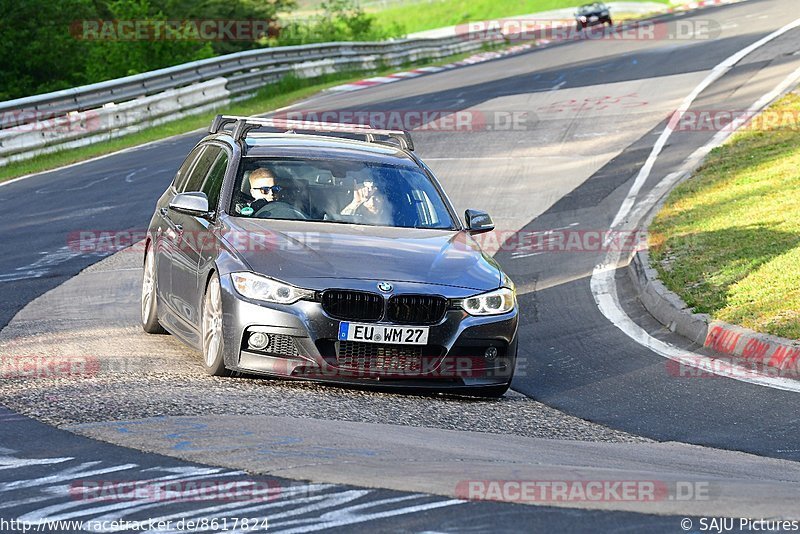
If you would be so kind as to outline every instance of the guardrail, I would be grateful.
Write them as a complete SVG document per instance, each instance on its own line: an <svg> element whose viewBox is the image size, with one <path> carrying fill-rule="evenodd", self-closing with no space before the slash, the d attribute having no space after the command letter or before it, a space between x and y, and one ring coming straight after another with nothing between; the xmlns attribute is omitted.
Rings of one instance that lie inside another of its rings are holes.
<svg viewBox="0 0 800 534"><path fill-rule="evenodd" d="M348 42L256 49L183 64L145 73L79 87L0 103L0 165L117 136L166 120L224 106L232 100L243 98L289 74L305 78L333 72L370 70L382 66L392 67L421 59L435 59L479 49L484 43L457 36L434 39L409 39L380 42Z"/></svg>

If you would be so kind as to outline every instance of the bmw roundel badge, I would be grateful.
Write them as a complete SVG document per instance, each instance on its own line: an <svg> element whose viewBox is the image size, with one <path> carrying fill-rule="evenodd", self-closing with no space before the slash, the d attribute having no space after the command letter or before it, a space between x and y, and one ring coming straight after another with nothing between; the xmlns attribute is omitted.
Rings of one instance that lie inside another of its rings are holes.
<svg viewBox="0 0 800 534"><path fill-rule="evenodd" d="M379 290L385 293L388 293L392 291L393 287L391 283L387 282L382 282L377 285L377 286Z"/></svg>

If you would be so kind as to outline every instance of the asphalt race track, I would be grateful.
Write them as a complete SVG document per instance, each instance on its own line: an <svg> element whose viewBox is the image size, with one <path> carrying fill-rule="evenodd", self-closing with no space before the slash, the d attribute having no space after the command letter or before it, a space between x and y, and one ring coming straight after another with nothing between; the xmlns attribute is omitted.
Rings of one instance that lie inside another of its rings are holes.
<svg viewBox="0 0 800 534"><path fill-rule="evenodd" d="M193 133L1 185L0 202L4 216L0 262L0 349L5 356L94 354L114 375L45 381L0 380L0 475L0 519L83 519L123 516L133 520L246 514L270 520L270 531L352 530L416 532L557 531L682 531L680 519L711 515L798 518L790 500L800 486L800 438L797 434L797 394L726 378L703 379L673 376L664 358L631 339L600 312L589 283L596 266L604 262L604 251L533 253L500 242L486 243L518 286L522 314L520 356L512 391L500 402L406 396L250 378L221 380L203 376L198 357L167 336L145 336L136 323L141 258L135 253L83 253L70 242L82 231L144 230L155 202L200 134ZM795 0L751 0L659 18L660 25L711 28L688 39L605 39L559 43L475 65L350 92L327 92L292 107L299 111L456 113L485 126L459 132L431 129L412 132L418 154L433 168L460 212L469 207L489 211L503 236L519 231L543 234L557 230L593 231L608 229L673 110L722 61L797 18ZM712 481L711 500L691 503L578 503L567 507L463 500L452 489L459 477L508 480L559 475L558 466L566 473L588 472L600 479L606 466L620 477L658 477L671 481ZM203 477L269 482L280 488L280 495L266 502L210 507L202 503L92 504L77 501L63 489L80 476L132 480ZM690 110L745 110L800 68L800 30L791 30L747 55L695 99ZM717 133L712 131L675 131L636 198L644 198ZM621 268L616 283L625 312L652 335L681 349L700 350L656 324L634 297ZM265 447L275 432L303 445ZM523 117L517 128L506 128L508 116ZM739 508L752 495L752 508Z"/></svg>

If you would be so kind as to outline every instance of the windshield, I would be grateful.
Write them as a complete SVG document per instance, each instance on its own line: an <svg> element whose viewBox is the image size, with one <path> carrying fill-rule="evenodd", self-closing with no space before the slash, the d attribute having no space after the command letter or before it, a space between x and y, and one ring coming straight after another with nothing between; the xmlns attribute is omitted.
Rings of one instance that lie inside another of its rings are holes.
<svg viewBox="0 0 800 534"><path fill-rule="evenodd" d="M426 174L416 167L348 160L286 159L244 157L240 166L229 212L232 216L263 219L284 219L381 226L441 229L451 229L456 226L439 192Z"/></svg>
<svg viewBox="0 0 800 534"><path fill-rule="evenodd" d="M593 4L589 4L581 6L578 11L579 14L590 13L600 10L605 10L605 6L602 4L597 3Z"/></svg>

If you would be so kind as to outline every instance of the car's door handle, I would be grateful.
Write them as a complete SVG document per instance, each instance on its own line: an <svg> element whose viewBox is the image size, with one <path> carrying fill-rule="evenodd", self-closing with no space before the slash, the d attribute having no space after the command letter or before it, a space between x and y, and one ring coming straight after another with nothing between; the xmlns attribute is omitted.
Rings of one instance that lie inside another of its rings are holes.
<svg viewBox="0 0 800 534"><path fill-rule="evenodd" d="M183 230L183 225L179 224L175 224L175 228L180 234Z"/></svg>

